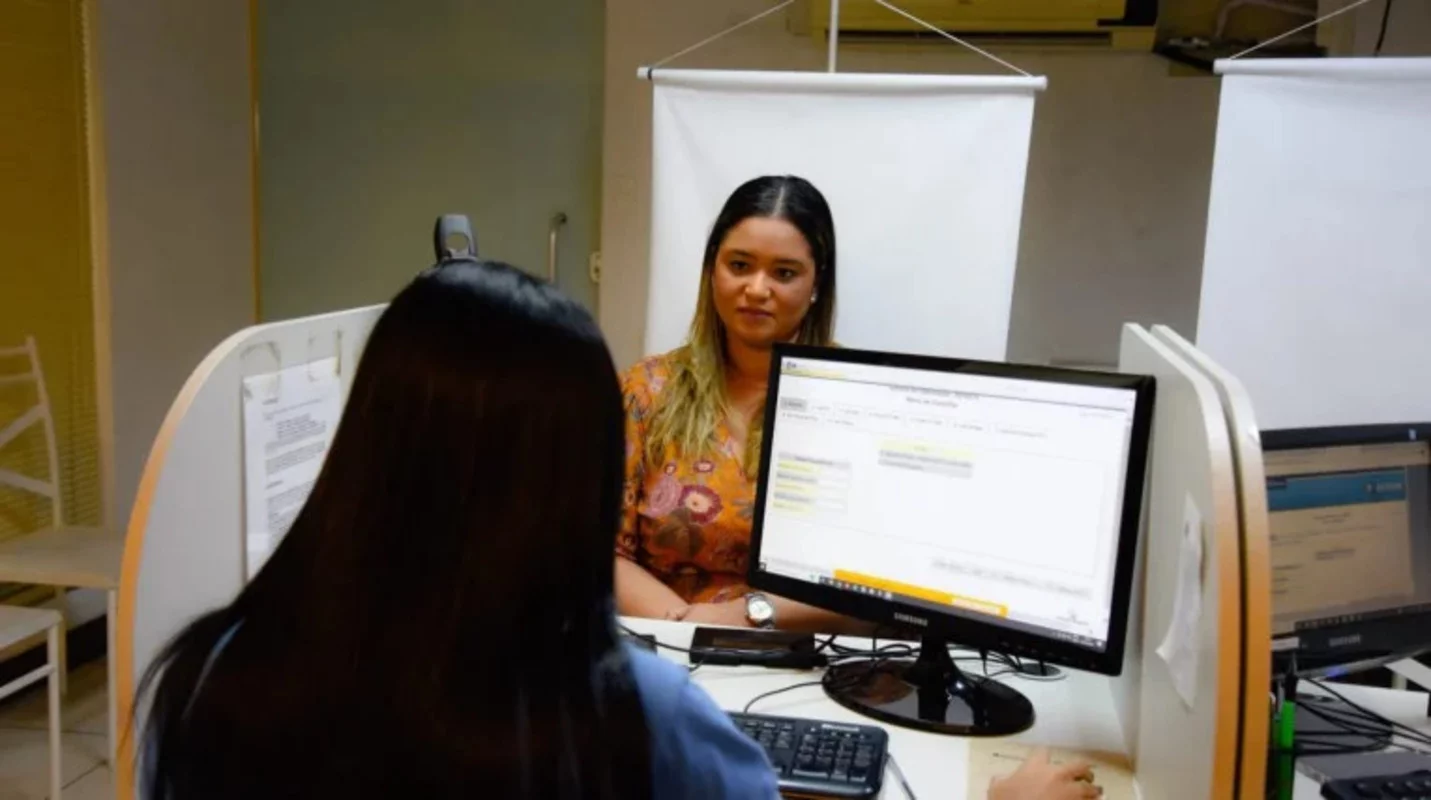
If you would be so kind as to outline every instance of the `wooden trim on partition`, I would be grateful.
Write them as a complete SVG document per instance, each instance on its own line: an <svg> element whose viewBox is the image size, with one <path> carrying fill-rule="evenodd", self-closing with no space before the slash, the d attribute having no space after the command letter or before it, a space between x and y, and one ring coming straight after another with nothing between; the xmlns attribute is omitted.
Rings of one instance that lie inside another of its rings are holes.
<svg viewBox="0 0 1431 800"><path fill-rule="evenodd" d="M238 345L244 329L216 347L190 375L167 413L146 461L126 531L118 591L118 608L114 639L115 683L111 690L115 692L118 720L115 727L119 737L114 775L116 798L120 800L134 800L136 781L135 758L137 751L137 733L132 727L138 677L135 673L134 641L137 594L144 551L145 535L156 490L163 473L171 445L194 400L213 372Z"/></svg>
<svg viewBox="0 0 1431 800"><path fill-rule="evenodd" d="M1203 510L1205 523L1215 532L1211 539L1212 553L1203 557L1216 559L1218 582L1216 586L1219 637L1216 652L1216 725L1214 729L1212 800L1235 800L1238 796L1240 731L1238 723L1242 698L1241 687L1243 661L1241 536L1236 534L1230 539L1218 536L1216 532L1241 531L1235 452L1222 402L1212 379L1170 346L1154 338L1157 344L1185 368L1184 375L1191 381L1203 410L1202 420L1214 474L1210 489L1212 508ZM1219 463L1225 464L1230 473L1224 476L1216 471ZM1222 478L1227 484L1218 489Z"/></svg>
<svg viewBox="0 0 1431 800"><path fill-rule="evenodd" d="M1268 766L1267 751L1271 725L1267 696L1261 689L1271 685L1272 569L1268 531L1264 527L1259 535L1244 524L1242 561L1243 565L1244 656L1243 675L1245 690L1244 698L1240 772L1242 797L1263 796ZM1266 518L1265 496L1262 503L1253 505L1252 515L1260 508L1262 519ZM1244 517L1248 516L1248 509L1244 507Z"/></svg>
<svg viewBox="0 0 1431 800"><path fill-rule="evenodd" d="M1172 675L1151 648L1166 628L1154 626L1153 608L1145 607L1143 624L1145 636L1143 654L1144 680L1140 686L1138 742L1134 757L1143 796L1195 796L1180 783L1190 770L1209 779L1207 800L1235 800L1239 765L1242 647L1242 592L1240 523L1235 454L1216 385L1206 374L1170 344L1134 323L1127 323L1120 341L1120 369L1154 374L1159 382L1157 421L1173 416L1168 424L1155 423L1154 434L1172 437L1154 442L1151 452L1144 578L1151 598L1155 580L1168 580L1169 564L1180 567L1183 522L1182 505L1190 500L1203 519L1203 599L1215 598L1216 611L1204 601L1198 634L1197 695L1193 704L1179 697ZM1172 586L1158 586L1160 605L1159 614L1172 615L1176 601ZM1209 482L1204 493L1201 488L1202 453L1178 451L1199 439L1205 448Z"/></svg>
<svg viewBox="0 0 1431 800"><path fill-rule="evenodd" d="M259 64L259 0L248 0L250 107L251 210L252 283L253 299L253 324L263 322L261 246L261 139L261 119L260 110L261 72Z"/></svg>
<svg viewBox="0 0 1431 800"><path fill-rule="evenodd" d="M1255 409L1241 381L1167 325L1154 326L1152 334L1170 345L1214 382L1226 416L1237 479L1240 545L1242 616L1240 648L1242 652L1238 797L1258 797L1264 793L1268 763L1267 748L1271 725L1266 693L1271 684L1272 583L1265 475Z"/></svg>
<svg viewBox="0 0 1431 800"><path fill-rule="evenodd" d="M1211 552L1204 552L1204 564L1215 559L1218 582L1211 590L1216 593L1218 642L1216 649L1216 723L1213 734L1212 800L1239 800L1238 785L1241 740L1238 722L1242 701L1243 632L1241 538L1238 534L1230 538L1218 536L1218 532L1239 532L1241 527L1235 452L1221 398L1211 378L1169 344L1145 332L1166 358L1175 359L1197 396L1213 474L1209 497L1212 507L1203 509L1204 523L1211 531ZM1225 475L1218 471L1219 464L1225 465L1229 472Z"/></svg>
<svg viewBox="0 0 1431 800"><path fill-rule="evenodd" d="M1241 691L1243 659L1242 626L1243 621L1240 537L1230 540L1217 541L1214 547L1218 565L1218 631L1238 634L1221 642L1217 650L1217 725L1214 738L1214 797L1229 800L1241 797L1238 793L1241 746L1239 725L1242 697ZM1232 530L1240 530L1240 525L1234 480L1234 499L1230 511L1233 521ZM1229 448L1227 455L1230 464L1234 457ZM1225 788L1227 792L1218 792L1219 787Z"/></svg>
<svg viewBox="0 0 1431 800"><path fill-rule="evenodd" d="M79 0L82 37L86 158L88 178L88 205L91 269L91 277L98 453L100 475L101 525L108 530L118 529L115 469L115 452L111 293L106 155L102 90L100 80L98 9L96 0Z"/></svg>
<svg viewBox="0 0 1431 800"><path fill-rule="evenodd" d="M1241 535L1235 535L1230 539L1213 535L1211 557L1216 559L1218 582L1214 590L1217 594L1217 629L1220 633L1216 654L1216 724L1213 742L1213 800L1234 800L1241 797L1238 791L1240 772L1241 741L1239 723L1242 702L1243 630ZM1210 524L1213 531L1241 531L1241 521L1235 449L1220 396L1210 377L1166 343L1159 341L1159 345L1183 364L1204 408L1203 420L1215 474L1210 493L1214 508L1204 510L1206 524ZM1220 475L1215 472L1220 461L1230 470L1224 490L1231 494L1224 498L1218 487Z"/></svg>

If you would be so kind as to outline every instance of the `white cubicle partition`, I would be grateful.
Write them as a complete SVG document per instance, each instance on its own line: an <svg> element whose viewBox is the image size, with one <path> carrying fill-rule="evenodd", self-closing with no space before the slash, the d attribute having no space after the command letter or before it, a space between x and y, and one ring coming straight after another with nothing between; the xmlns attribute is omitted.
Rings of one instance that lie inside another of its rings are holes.
<svg viewBox="0 0 1431 800"><path fill-rule="evenodd" d="M1260 434L1250 397L1241 381L1173 330L1161 325L1153 327L1152 334L1205 376L1216 388L1228 426L1237 481L1242 563L1242 618L1241 753L1239 765L1239 797L1252 797L1264 792L1270 720L1266 695L1271 679L1271 576L1270 537L1265 474Z"/></svg>
<svg viewBox="0 0 1431 800"><path fill-rule="evenodd" d="M195 616L232 599L245 582L245 552L241 386L245 376L277 371L336 356L345 397L366 339L383 305L246 328L217 346L192 373L165 418L145 467L127 531L119 592L116 632L116 687L120 720L131 720L136 683L161 647ZM120 753L114 780L119 800L135 797L134 736L126 723L120 726Z"/></svg>
<svg viewBox="0 0 1431 800"><path fill-rule="evenodd" d="M1129 324L1123 330L1119 367L1123 372L1153 375L1158 380L1147 491L1141 630L1129 629L1141 661L1135 704L1125 695L1120 701L1142 797L1170 800L1238 797L1240 672L1242 668L1240 546L1236 478L1228 430L1216 389L1204 375L1143 328ZM1180 689L1174 678L1175 670L1190 677ZM1189 527L1195 539L1184 536Z"/></svg>
<svg viewBox="0 0 1431 800"><path fill-rule="evenodd" d="M1135 325L1125 328L1120 366L1123 371L1153 375L1159 380L1146 508L1145 559L1146 581L1135 588L1135 606L1142 605L1142 623L1131 625L1126 674L1113 680L1081 676L1076 683L1043 693L1037 725L1019 740L1079 749L1132 753L1142 797L1160 800L1232 798L1238 770L1238 672L1242 667L1237 501L1227 430L1212 383L1168 347ZM194 616L231 599L243 585L245 552L241 391L242 378L337 356L345 395L363 346L381 306L248 328L216 347L187 381L159 432L144 473L128 531L119 596L116 685L121 719L131 718L136 683L160 647ZM1199 656L1193 703L1184 705L1156 651L1173 615L1185 501L1190 497L1203 520L1202 611L1191 642ZM906 767L919 785L952 788L967 742L902 730L909 750L945 753ZM135 797L134 738L124 727L115 783L119 800ZM817 714L839 716L824 704Z"/></svg>

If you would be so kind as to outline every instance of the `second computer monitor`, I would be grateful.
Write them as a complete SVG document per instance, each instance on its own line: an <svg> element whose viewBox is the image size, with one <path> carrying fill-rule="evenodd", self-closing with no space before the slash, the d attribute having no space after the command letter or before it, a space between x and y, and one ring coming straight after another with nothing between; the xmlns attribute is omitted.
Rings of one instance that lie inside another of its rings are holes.
<svg viewBox="0 0 1431 800"><path fill-rule="evenodd" d="M1298 671L1312 671L1395 657L1431 648L1431 442L1431 424L1405 424L1263 431L1273 573L1273 648L1285 662L1296 654Z"/></svg>
<svg viewBox="0 0 1431 800"><path fill-rule="evenodd" d="M1118 673L1122 662L1153 399L1152 378L844 350L783 346L777 349L771 374L751 558L751 583L756 587L855 617L924 631L927 643L949 641L1105 673Z"/></svg>

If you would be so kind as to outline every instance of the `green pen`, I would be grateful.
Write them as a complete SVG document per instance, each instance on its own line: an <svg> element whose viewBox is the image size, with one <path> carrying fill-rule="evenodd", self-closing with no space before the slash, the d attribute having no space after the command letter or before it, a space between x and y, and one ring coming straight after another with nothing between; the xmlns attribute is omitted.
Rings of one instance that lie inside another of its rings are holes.
<svg viewBox="0 0 1431 800"><path fill-rule="evenodd" d="M1277 744L1279 751L1279 770L1278 797L1282 800L1291 800L1295 773L1295 761L1294 754L1296 718L1295 685L1295 677L1288 680L1290 685L1281 703L1278 717Z"/></svg>

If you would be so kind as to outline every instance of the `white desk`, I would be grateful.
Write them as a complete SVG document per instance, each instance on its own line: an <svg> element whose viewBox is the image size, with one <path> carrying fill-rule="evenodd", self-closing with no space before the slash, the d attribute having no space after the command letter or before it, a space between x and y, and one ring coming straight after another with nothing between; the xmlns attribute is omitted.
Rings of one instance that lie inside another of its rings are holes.
<svg viewBox="0 0 1431 800"><path fill-rule="evenodd" d="M1005 679L1033 702L1036 715L1035 726L1012 740L1028 743L1124 754L1128 751L1113 704L1110 679L1069 670L1061 682L1039 682L1009 677ZM887 725L890 750L920 800L964 800L966 796L968 739L927 733ZM692 679L709 693L719 706L729 711L741 711L749 700L767 691L818 679L818 673L766 669L759 667L702 667L693 674ZM765 699L750 710L760 713L864 724L879 724L850 711L830 700L819 686L810 686ZM660 642L682 648L689 647L694 625L624 617L622 622L634 631L655 635ZM887 774L882 797L902 800L903 793L895 776ZM688 663L682 653L661 649L662 656L682 664ZM868 645L868 640L853 639L845 643L854 646Z"/></svg>
<svg viewBox="0 0 1431 800"><path fill-rule="evenodd" d="M1334 688L1348 699L1392 720L1424 732L1431 733L1431 720L1427 716L1427 694L1420 692L1337 684ZM1298 772L1293 787L1293 800L1318 800L1321 796L1319 783ZM1312 693L1320 693L1315 687L1304 683L1300 690Z"/></svg>

